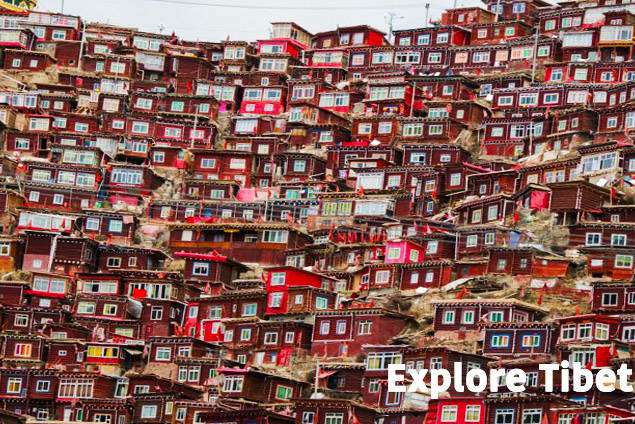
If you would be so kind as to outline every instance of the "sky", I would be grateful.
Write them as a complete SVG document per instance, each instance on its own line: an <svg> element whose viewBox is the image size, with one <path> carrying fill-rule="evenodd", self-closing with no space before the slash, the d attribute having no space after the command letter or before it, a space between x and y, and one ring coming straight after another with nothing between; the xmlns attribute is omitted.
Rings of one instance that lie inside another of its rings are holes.
<svg viewBox="0 0 635 424"><path fill-rule="evenodd" d="M269 37L270 22L294 21L309 31L315 33L334 29L338 26L367 24L383 31L388 32L387 15L394 13L394 30L425 26L425 4L430 3L430 19L438 19L443 9L452 7L456 1L456 7L482 5L479 0L38 0L38 10L62 12L73 15L78 15L90 22L100 22L135 28L149 32L175 33L182 39L194 41L219 41L227 39L253 41Z"/></svg>

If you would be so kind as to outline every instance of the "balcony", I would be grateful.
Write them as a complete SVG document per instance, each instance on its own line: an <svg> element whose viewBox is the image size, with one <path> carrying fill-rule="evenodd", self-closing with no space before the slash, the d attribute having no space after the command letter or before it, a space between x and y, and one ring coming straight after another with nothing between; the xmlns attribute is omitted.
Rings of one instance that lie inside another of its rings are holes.
<svg viewBox="0 0 635 424"><path fill-rule="evenodd" d="M628 47L632 45L633 41L633 26L603 26L600 31L599 46L603 47L614 46L621 46Z"/></svg>

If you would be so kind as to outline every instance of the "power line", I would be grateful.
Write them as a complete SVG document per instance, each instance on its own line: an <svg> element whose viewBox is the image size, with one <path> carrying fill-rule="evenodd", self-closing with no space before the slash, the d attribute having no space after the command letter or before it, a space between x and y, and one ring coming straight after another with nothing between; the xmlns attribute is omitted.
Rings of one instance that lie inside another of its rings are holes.
<svg viewBox="0 0 635 424"><path fill-rule="evenodd" d="M414 8L424 8L425 4L417 3L391 4L383 6L302 6L262 6L219 3L211 3L199 1L177 0L143 0L149 2L183 5L213 7L235 9L262 10L322 10L326 11L333 10L384 10Z"/></svg>

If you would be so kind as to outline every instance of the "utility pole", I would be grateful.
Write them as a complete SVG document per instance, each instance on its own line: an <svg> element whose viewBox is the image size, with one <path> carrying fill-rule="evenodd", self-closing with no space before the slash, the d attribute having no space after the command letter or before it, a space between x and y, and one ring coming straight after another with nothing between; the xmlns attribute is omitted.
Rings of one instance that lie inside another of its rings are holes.
<svg viewBox="0 0 635 424"><path fill-rule="evenodd" d="M320 362L318 358L316 361L316 372L314 382L314 395L317 395L318 391L319 382L320 366Z"/></svg>
<svg viewBox="0 0 635 424"><path fill-rule="evenodd" d="M65 4L65 0L61 0L61 14L64 14Z"/></svg>
<svg viewBox="0 0 635 424"><path fill-rule="evenodd" d="M537 58L537 54L539 38L540 26L538 25L536 29L535 40L533 52L533 60L532 67L531 80L532 84L534 83L536 70L537 62L536 64Z"/></svg>
<svg viewBox="0 0 635 424"><path fill-rule="evenodd" d="M393 38L394 20L397 19L403 19L404 17L397 14L393 12L389 12L386 16L386 19L388 23L388 32L389 42L393 44Z"/></svg>
<svg viewBox="0 0 635 424"><path fill-rule="evenodd" d="M78 71L81 71L82 66L83 52L86 40L86 26L84 22L85 21L81 21L81 39L79 51L78 66Z"/></svg>
<svg viewBox="0 0 635 424"><path fill-rule="evenodd" d="M426 3L425 6L425 25L426 27L429 26L429 15L430 3Z"/></svg>
<svg viewBox="0 0 635 424"><path fill-rule="evenodd" d="M495 22L497 22L499 21L500 9L501 4L501 0L498 0L496 6Z"/></svg>

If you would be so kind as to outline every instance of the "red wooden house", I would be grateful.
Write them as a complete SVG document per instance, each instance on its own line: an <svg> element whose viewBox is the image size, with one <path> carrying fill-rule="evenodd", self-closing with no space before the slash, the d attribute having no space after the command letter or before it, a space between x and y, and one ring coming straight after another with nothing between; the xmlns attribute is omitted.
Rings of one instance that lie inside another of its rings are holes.
<svg viewBox="0 0 635 424"><path fill-rule="evenodd" d="M362 351L362 346L368 344L376 344L398 335L412 325L412 317L399 313L372 307L358 307L355 308L317 312L313 329L311 350L312 354L332 357L351 356L359 355Z"/></svg>
<svg viewBox="0 0 635 424"><path fill-rule="evenodd" d="M47 52L43 52L31 50L25 50L5 49L4 52L3 69L10 71L18 71L41 72L56 64L57 60Z"/></svg>
<svg viewBox="0 0 635 424"><path fill-rule="evenodd" d="M220 368L219 373L223 378L223 385L221 389L221 398L225 399L242 398L254 402L281 403L287 403L291 398L304 396L307 392L309 384L303 381L291 378L278 374L273 374L254 368Z"/></svg>
<svg viewBox="0 0 635 424"><path fill-rule="evenodd" d="M553 326L547 323L537 322L501 322L497 323L488 323L483 326L483 355L497 357L515 357L532 356L542 354L551 354L554 348L557 335Z"/></svg>
<svg viewBox="0 0 635 424"><path fill-rule="evenodd" d="M384 33L371 27L364 25L359 26L339 27L336 30L318 33L313 36L312 45L313 48L320 48L343 47L364 45L369 46L380 46L388 44Z"/></svg>
<svg viewBox="0 0 635 424"><path fill-rule="evenodd" d="M279 265L286 263L287 249L299 249L311 243L311 237L306 234L287 224L275 223L207 223L189 224L175 224L171 226L169 246L172 251L184 250L203 253L215 248L220 254L229 256L240 262L247 263L257 262L262 264Z"/></svg>
<svg viewBox="0 0 635 424"><path fill-rule="evenodd" d="M623 349L618 335L621 319L617 316L611 316L590 314L562 318L558 320L560 334L557 340L557 358L562 359L568 359L570 363L577 363L581 366L593 369L611 366L611 360L619 355L618 351Z"/></svg>
<svg viewBox="0 0 635 424"><path fill-rule="evenodd" d="M216 286L221 285L227 285L239 277L240 273L247 271L248 267L225 256L218 254L215 250L208 253L194 253L183 251L179 251L174 254L175 258L185 259L185 268L183 272L184 279L189 283L200 287L206 284Z"/></svg>
<svg viewBox="0 0 635 424"><path fill-rule="evenodd" d="M266 314L284 314L288 312L290 291L291 287L305 287L305 286L327 290L333 290L335 285L335 279L327 276L289 266L282 267L274 267L266 269L266 279L267 303ZM319 298L323 304L322 308L318 307L316 309L325 309L329 306L326 298Z"/></svg>
<svg viewBox="0 0 635 424"><path fill-rule="evenodd" d="M434 301L434 327L435 333L440 332L473 331L478 328L479 322L483 321L492 323L503 322L520 322L537 321L545 315L546 310L537 306L513 299L504 300L482 299L458 299L454 300Z"/></svg>

